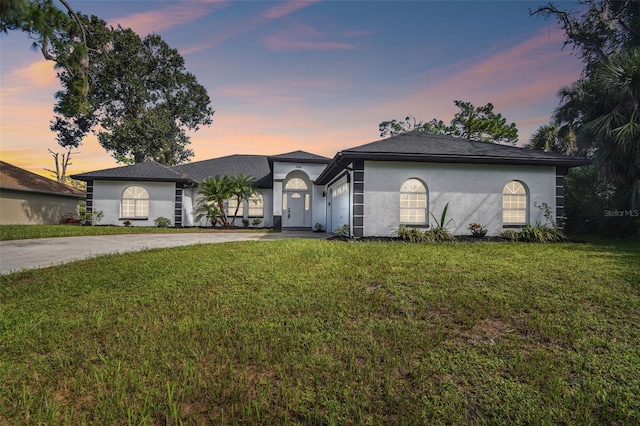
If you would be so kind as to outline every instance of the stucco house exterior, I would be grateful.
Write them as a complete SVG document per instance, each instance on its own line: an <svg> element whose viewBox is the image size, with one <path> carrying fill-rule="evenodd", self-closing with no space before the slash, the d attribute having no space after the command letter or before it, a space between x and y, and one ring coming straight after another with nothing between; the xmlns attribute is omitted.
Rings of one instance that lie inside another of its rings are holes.
<svg viewBox="0 0 640 426"><path fill-rule="evenodd" d="M170 218L175 226L201 226L206 224L195 220L194 208L198 197L198 183L208 176L242 174L252 176L261 194L252 200L244 200L239 217L262 219L261 225L278 229L312 230L318 224L330 232L346 224L354 237L393 235L401 224L425 228L433 225L432 215L438 217L447 204L452 234L467 234L468 223L477 222L487 227L489 235L497 235L506 228L545 222L544 211L539 207L544 203L560 218L564 212L564 177L569 168L588 164L588 160L553 153L418 132L410 132L338 152L332 159L301 151L272 156L252 155L235 155L170 167L155 163L146 163L74 175L73 178L87 182L87 208L104 212L103 224L121 224L128 219L136 225L152 226L154 219L160 216ZM232 200L228 207L231 212L236 209Z"/></svg>
<svg viewBox="0 0 640 426"><path fill-rule="evenodd" d="M11 224L59 224L65 215L71 215L77 218L80 201L86 197L84 192L38 175L0 160L0 224L4 225Z"/></svg>

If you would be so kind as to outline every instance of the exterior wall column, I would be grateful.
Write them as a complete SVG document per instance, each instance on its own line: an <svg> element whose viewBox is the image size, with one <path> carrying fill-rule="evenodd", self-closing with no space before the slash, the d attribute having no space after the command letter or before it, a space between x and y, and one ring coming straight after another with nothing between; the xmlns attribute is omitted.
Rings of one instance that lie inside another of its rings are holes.
<svg viewBox="0 0 640 426"><path fill-rule="evenodd" d="M555 214L556 216L556 223L559 229L563 229L566 220L564 206L565 175L567 174L568 170L567 168L556 167L555 188L556 200L555 198L556 210Z"/></svg>
<svg viewBox="0 0 640 426"><path fill-rule="evenodd" d="M174 226L178 228L182 227L183 211L183 192L184 184L176 181L175 196L174 222Z"/></svg>
<svg viewBox="0 0 640 426"><path fill-rule="evenodd" d="M94 182L95 181L91 180L86 182L86 193L85 210L86 214L93 213L93 204L94 186Z"/></svg>
<svg viewBox="0 0 640 426"><path fill-rule="evenodd" d="M282 180L274 180L273 185L273 230L282 230L282 208L283 188L283 184Z"/></svg>
<svg viewBox="0 0 640 426"><path fill-rule="evenodd" d="M353 225L352 235L357 238L360 238L364 236L364 160L356 160L353 164L353 194L352 198L353 212L353 217L352 221Z"/></svg>

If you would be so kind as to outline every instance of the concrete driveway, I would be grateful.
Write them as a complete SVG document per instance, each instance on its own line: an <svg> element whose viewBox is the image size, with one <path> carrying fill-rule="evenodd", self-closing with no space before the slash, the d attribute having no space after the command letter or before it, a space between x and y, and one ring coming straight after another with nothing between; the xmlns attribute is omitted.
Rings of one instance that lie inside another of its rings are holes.
<svg viewBox="0 0 640 426"><path fill-rule="evenodd" d="M156 248L172 247L204 243L206 244L242 241L274 240L290 238L304 238L325 239L332 234L306 232L284 232L272 233L234 233L230 232L208 233L132 234L122 235L70 237L0 241L0 274L6 274L24 269L40 268L80 260L105 254L118 253Z"/></svg>

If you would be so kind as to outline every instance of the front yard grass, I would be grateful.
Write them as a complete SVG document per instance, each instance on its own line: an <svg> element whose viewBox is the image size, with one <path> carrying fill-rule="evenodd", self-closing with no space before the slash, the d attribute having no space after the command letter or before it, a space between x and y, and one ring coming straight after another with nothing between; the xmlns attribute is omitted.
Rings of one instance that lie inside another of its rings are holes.
<svg viewBox="0 0 640 426"><path fill-rule="evenodd" d="M455 244L351 243L303 240L286 240L193 246L105 256L58 267L0 276L0 424L412 424L638 424L640 420L640 244L577 244L459 243Z"/></svg>
<svg viewBox="0 0 640 426"><path fill-rule="evenodd" d="M0 241L24 239L61 237L108 235L131 234L166 233L220 232L268 232L270 229L262 228L245 228L241 225L236 228L225 229L215 228L199 228L148 227L132 226L128 227L122 226L85 226L78 224L65 224L61 225L0 225Z"/></svg>

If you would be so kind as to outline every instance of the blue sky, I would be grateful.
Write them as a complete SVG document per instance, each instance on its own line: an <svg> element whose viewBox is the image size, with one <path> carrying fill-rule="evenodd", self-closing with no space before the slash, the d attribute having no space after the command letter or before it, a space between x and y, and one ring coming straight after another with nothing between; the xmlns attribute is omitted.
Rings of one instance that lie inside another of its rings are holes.
<svg viewBox="0 0 640 426"><path fill-rule="evenodd" d="M237 153L276 154L300 149L331 157L339 150L378 140L378 122L411 114L418 119L450 121L456 111L453 100L462 99L480 106L492 101L496 110L519 127L520 144L525 144L534 130L547 122L558 101L555 91L577 79L582 68L579 59L562 47L564 39L556 24L528 14L545 2L517 1L71 1L71 6L85 14L96 15L110 23L133 28L141 37L154 31L184 56L187 68L208 91L215 112L213 124L192 135L193 161ZM61 151L48 128L58 84L52 64L30 49L30 40L20 32L0 36L1 53L0 148L1 159L41 174L54 163L47 149ZM72 161L71 174L117 166L116 162L98 144L95 136L88 136ZM576 7L574 2L559 2L562 8Z"/></svg>

